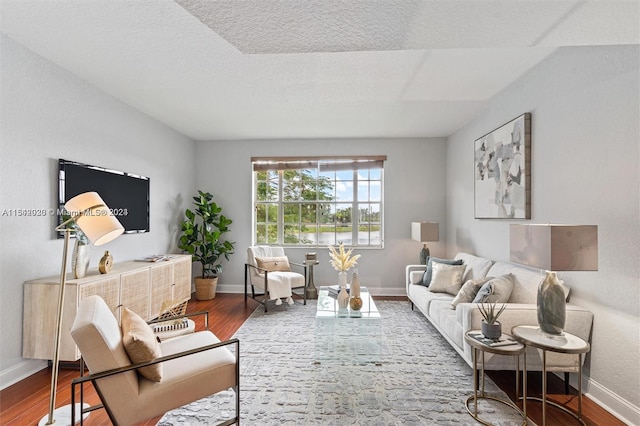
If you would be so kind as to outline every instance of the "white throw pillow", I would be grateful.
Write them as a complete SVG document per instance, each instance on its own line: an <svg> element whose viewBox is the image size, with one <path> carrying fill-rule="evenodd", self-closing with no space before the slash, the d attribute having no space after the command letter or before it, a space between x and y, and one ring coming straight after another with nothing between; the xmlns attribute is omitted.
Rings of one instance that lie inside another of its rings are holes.
<svg viewBox="0 0 640 426"><path fill-rule="evenodd" d="M456 296L451 303L451 309L456 309L457 305L461 303L471 303L476 296L482 285L491 279L491 277L480 278L482 279L473 280L469 280L464 283L460 289Z"/></svg>
<svg viewBox="0 0 640 426"><path fill-rule="evenodd" d="M264 269L269 272L279 271L286 272L291 271L290 265L287 256L281 257L256 257L256 262L258 267ZM263 273L260 270L259 273Z"/></svg>
<svg viewBox="0 0 640 426"><path fill-rule="evenodd" d="M162 356L158 339L151 328L138 314L123 306L121 326L123 337L123 346L133 364L151 361ZM162 378L162 363L152 365L136 370L142 375L148 379L156 382L160 382Z"/></svg>
<svg viewBox="0 0 640 426"><path fill-rule="evenodd" d="M515 277L513 274L509 273L492 279L488 281L481 287L473 301L473 303L507 303L513 290Z"/></svg>
<svg viewBox="0 0 640 426"><path fill-rule="evenodd" d="M462 285L462 279L466 266L464 265L451 265L434 262L431 280L429 287L429 291L436 293L447 293L456 296Z"/></svg>

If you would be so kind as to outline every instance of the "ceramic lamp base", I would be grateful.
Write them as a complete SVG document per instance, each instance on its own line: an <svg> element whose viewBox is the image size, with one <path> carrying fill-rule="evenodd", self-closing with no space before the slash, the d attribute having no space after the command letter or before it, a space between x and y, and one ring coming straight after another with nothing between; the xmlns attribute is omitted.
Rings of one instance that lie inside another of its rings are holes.
<svg viewBox="0 0 640 426"><path fill-rule="evenodd" d="M428 245L424 244L420 252L420 262L421 264L426 265L429 257L430 255L430 251L427 246Z"/></svg>
<svg viewBox="0 0 640 426"><path fill-rule="evenodd" d="M538 321L541 331L549 335L561 335L565 326L566 312L566 302L564 290L561 285L560 281L557 277L555 272L547 271L545 279L539 286L537 297L537 311Z"/></svg>

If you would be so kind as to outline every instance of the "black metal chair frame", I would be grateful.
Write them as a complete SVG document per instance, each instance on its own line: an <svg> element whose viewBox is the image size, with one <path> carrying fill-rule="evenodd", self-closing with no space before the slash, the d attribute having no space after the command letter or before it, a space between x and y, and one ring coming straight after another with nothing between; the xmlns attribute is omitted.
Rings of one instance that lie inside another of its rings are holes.
<svg viewBox="0 0 640 426"><path fill-rule="evenodd" d="M245 263L244 286L244 291L245 301L246 303L248 296L264 306L265 312L268 312L268 301L267 297L268 293L268 275L269 271L249 263ZM303 304L306 305L306 298L307 272L308 266L303 264L292 262L288 262L291 265L303 268L304 281L304 285L292 288L292 296L303 299ZM254 268L260 273L264 273L264 293L256 293L254 285L251 281L249 274L250 268ZM295 289L302 289L302 295L293 291ZM251 296L248 295L248 286L251 285Z"/></svg>
<svg viewBox="0 0 640 426"><path fill-rule="evenodd" d="M80 399L79 403L81 408L79 423L82 426L84 414L103 408L105 409L111 422L117 426L118 424L114 418L108 405L105 401L96 382L101 379L133 370L163 362L226 346L235 345L235 355L236 361L235 366L236 384L233 388L235 392L235 417L218 424L218 426L226 426L234 424L240 424L240 352L239 339L233 338L228 340L161 357L148 362L140 363L88 375L84 375L85 365L81 357L80 364L81 377L72 380L71 385L71 407L75 407L76 401L76 386L80 387L79 391ZM83 407L84 385L87 382L91 382L102 403L86 408ZM176 319L200 315L205 315L205 327L208 331L208 311L198 312L175 317ZM76 409L71 409L71 424L76 425ZM150 324L157 322L168 321L167 320L154 320L147 322Z"/></svg>

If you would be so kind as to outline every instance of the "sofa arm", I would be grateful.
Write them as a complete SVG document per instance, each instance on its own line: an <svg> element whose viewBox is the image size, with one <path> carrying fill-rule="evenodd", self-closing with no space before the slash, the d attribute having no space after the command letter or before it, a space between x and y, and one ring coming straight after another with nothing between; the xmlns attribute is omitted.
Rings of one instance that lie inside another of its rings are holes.
<svg viewBox="0 0 640 426"><path fill-rule="evenodd" d="M513 327L520 325L537 325L537 306L533 304L506 303L506 308L499 319L502 325L503 333L510 334ZM593 314L585 309L574 304L567 304L566 311L565 331L581 338L589 343L593 319ZM482 318L476 303L461 303L456 310L457 320L462 326L463 332L470 330L480 330ZM578 365L574 365L575 357L558 354L551 354L547 361L549 371L576 371ZM541 366L540 362L532 357L531 360L533 369L539 369ZM470 355L470 347L465 343L464 351Z"/></svg>
<svg viewBox="0 0 640 426"><path fill-rule="evenodd" d="M420 265L406 265L406 272L405 279L407 294L409 291L409 284L415 284L418 282L415 278L417 274L423 275L425 270L427 266L422 264ZM414 279L411 278L414 277Z"/></svg>

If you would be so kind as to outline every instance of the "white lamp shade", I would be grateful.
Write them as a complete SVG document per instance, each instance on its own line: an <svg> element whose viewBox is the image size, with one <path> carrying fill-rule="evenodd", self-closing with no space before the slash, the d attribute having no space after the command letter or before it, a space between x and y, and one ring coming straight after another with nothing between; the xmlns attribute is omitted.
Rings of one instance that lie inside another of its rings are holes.
<svg viewBox="0 0 640 426"><path fill-rule="evenodd" d="M72 217L76 217L75 221L78 226L88 238L95 246L99 246L109 242L116 238L124 232L124 228L112 213L97 192L87 192L78 195L69 200L65 204L65 209L69 212Z"/></svg>
<svg viewBox="0 0 640 426"><path fill-rule="evenodd" d="M439 241L439 224L432 222L412 222L412 231L411 235L413 240L422 242L433 241Z"/></svg>
<svg viewBox="0 0 640 426"><path fill-rule="evenodd" d="M598 242L596 225L556 225L550 224L544 225L510 224L510 257L511 261L538 268L554 271L598 271Z"/></svg>

